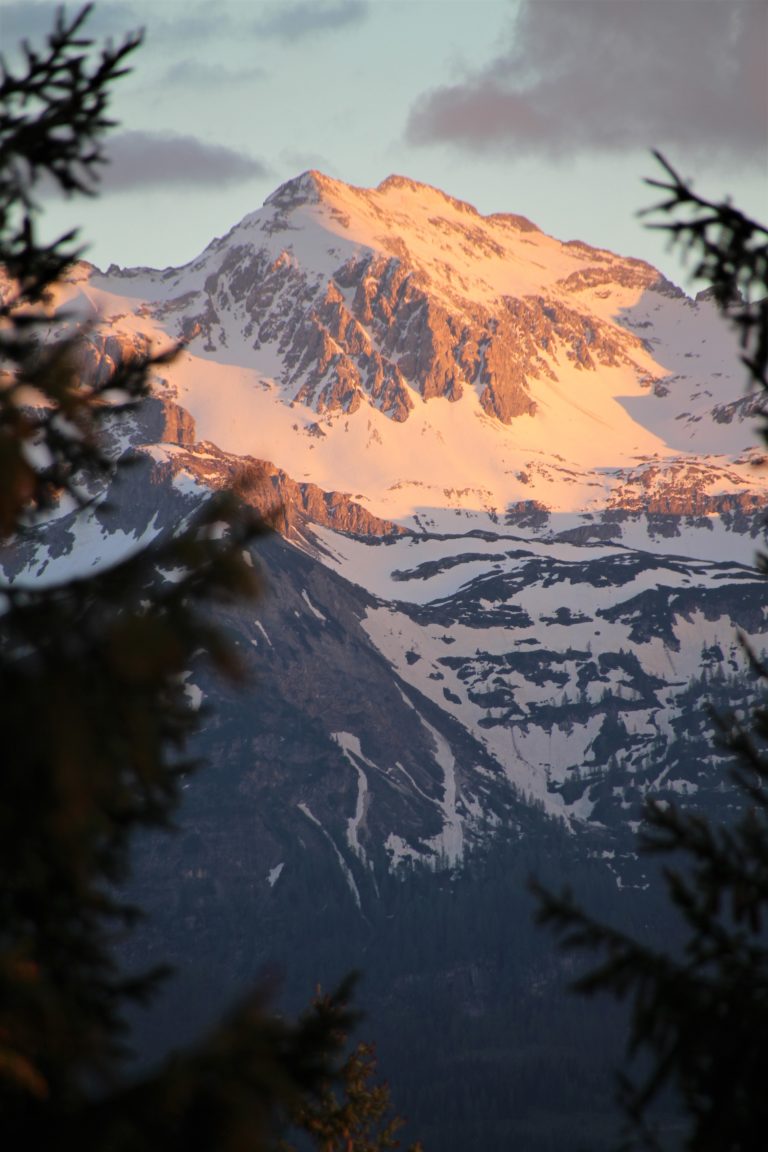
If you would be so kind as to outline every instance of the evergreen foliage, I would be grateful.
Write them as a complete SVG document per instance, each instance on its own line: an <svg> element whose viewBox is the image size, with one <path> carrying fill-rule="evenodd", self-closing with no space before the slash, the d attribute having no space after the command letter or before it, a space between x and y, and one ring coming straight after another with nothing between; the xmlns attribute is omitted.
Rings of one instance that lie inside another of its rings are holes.
<svg viewBox="0 0 768 1152"><path fill-rule="evenodd" d="M180 780L193 766L182 755L196 718L185 699L183 677L193 655L203 652L218 671L237 680L241 672L234 647L212 622L211 608L257 594L259 583L247 549L267 528L231 496L224 493L178 534L142 549L107 570L62 584L22 587L12 580L0 586L0 686L4 749L0 789L0 1140L5 1147L101 1149L223 1152L268 1147L279 1119L332 1076L340 1051L340 1034L349 1024L347 986L293 1023L270 1014L260 995L252 995L204 1041L138 1082L125 1082L125 1010L151 993L159 972L126 976L115 961L116 943L139 914L120 897L132 843L141 828L169 825L179 797ZM95 498L93 477L109 478L115 467L99 433L148 393L152 371L175 354L176 348L127 361L106 380L84 380L77 369L86 328L56 308L56 284L79 256L74 232L49 245L38 240L40 180L51 180L67 194L94 192L104 153L110 87L124 72L141 36L98 50L84 33L87 7L72 19L60 12L44 52L24 44L22 64L14 72L3 60L0 75L0 534L11 547L63 498L84 509Z"/></svg>
<svg viewBox="0 0 768 1152"><path fill-rule="evenodd" d="M392 1113L390 1090L386 1082L375 1080L377 1065L375 1048L372 1044L360 1043L349 1052L340 1069L335 1083L330 1078L315 1097L303 1097L291 1113L291 1122L296 1132L304 1134L320 1152L384 1152L401 1146L396 1134L405 1121ZM296 1152L295 1146L287 1140L281 1140L279 1152ZM328 1006L326 997L318 996L314 1004L319 1012ZM421 1146L417 1144L409 1147L409 1152L421 1152Z"/></svg>
<svg viewBox="0 0 768 1152"><path fill-rule="evenodd" d="M747 725L733 717L720 719L722 740L737 757L734 778L742 799L741 813L732 824L715 824L704 815L656 800L647 802L640 849L670 861L663 871L668 899L680 932L666 944L650 943L647 934L619 931L586 913L569 890L558 896L538 885L539 920L554 927L564 946L599 954L598 964L575 982L576 989L588 995L606 992L629 1003L631 1012L625 1072L620 1076L620 1098L627 1123L625 1147L684 1148L692 1152L763 1152L768 1130L768 1048L768 930L768 708L756 709ZM768 231L727 202L715 203L702 198L659 156L667 177L648 182L665 193L652 211L675 215L658 223L686 252L696 254L694 275L709 282L716 303L740 331L744 361L753 385L768 390Z"/></svg>

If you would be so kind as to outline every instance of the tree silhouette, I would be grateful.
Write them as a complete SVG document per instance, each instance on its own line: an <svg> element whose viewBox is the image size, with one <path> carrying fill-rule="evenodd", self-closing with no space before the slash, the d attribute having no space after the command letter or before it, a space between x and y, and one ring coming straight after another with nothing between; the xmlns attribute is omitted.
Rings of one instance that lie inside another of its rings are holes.
<svg viewBox="0 0 768 1152"><path fill-rule="evenodd" d="M743 802L741 815L730 825L713 824L703 815L649 799L639 849L670 860L662 875L680 932L679 947L658 948L589 917L569 891L557 896L536 885L540 920L554 927L564 947L598 953L601 961L574 985L586 995L606 992L631 1003L626 1069L619 1078L619 1096L626 1118L625 1146L686 1148L691 1152L762 1152L768 1141L768 931L768 708L759 708L746 724L732 717L719 717L721 739L735 754L734 782ZM768 230L739 211L728 201L717 203L701 198L658 153L666 177L647 182L663 191L665 197L649 211L663 216L654 226L666 230L687 255L695 257L693 275L708 282L720 310L738 328L751 387L768 391ZM671 1099L678 1119L661 1123L652 1106ZM762 436L768 442L768 424L763 423Z"/></svg>
<svg viewBox="0 0 768 1152"><path fill-rule="evenodd" d="M90 576L43 587L5 580L0 587L0 697L4 738L0 784L0 1138L5 1148L145 1149L224 1151L268 1147L280 1118L333 1075L349 1016L346 987L294 1023L274 1017L255 994L205 1041L172 1059L156 1073L128 1086L124 1076L126 1006L151 995L159 972L126 977L115 960L115 943L140 914L119 895L136 831L170 824L183 775L192 769L183 749L196 721L184 695L183 677L193 653L202 652L224 676L242 675L234 648L213 622L212 607L257 594L259 581L247 551L266 526L229 494L212 498L188 528ZM55 309L56 284L79 257L73 232L48 245L38 240L39 184L48 179L68 195L94 193L103 162L109 93L142 37L97 49L84 33L88 6L72 19L60 12L43 52L25 44L15 72L3 60L0 75L0 536L17 543L64 497L85 511L95 475L107 479L117 467L104 446L101 430L148 394L152 370L175 355L176 348L127 360L105 379L84 378L79 370L85 328Z"/></svg>

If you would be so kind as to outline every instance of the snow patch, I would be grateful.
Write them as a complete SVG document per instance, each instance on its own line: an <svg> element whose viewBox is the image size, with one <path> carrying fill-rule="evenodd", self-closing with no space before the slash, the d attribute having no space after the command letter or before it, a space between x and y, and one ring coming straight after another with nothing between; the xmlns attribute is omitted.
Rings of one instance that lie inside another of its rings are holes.
<svg viewBox="0 0 768 1152"><path fill-rule="evenodd" d="M376 765L363 755L358 737L346 732L331 733L332 737L342 750L345 756L356 772L358 779L358 788L355 812L348 822L347 829L347 841L350 847L363 862L367 862L366 853L359 840L359 831L367 809L369 793L367 778L359 762L363 763L375 772L379 771Z"/></svg>
<svg viewBox="0 0 768 1152"><path fill-rule="evenodd" d="M182 677L183 685L183 690L192 710L197 711L201 706L204 695L199 686L188 681L193 673L189 672Z"/></svg>
<svg viewBox="0 0 768 1152"><path fill-rule="evenodd" d="M269 646L269 647L273 647L272 643L264 627L260 621L256 620L255 619L254 623L257 629L258 629Z"/></svg>
<svg viewBox="0 0 768 1152"><path fill-rule="evenodd" d="M327 619L320 610L315 607L311 601L307 591L305 588L302 592L302 598L314 616L322 622L326 624Z"/></svg>
<svg viewBox="0 0 768 1152"><path fill-rule="evenodd" d="M390 858L390 865L392 869L397 869L398 866L407 861L419 862L423 862L423 854L406 843L406 841L394 833L390 833L385 842L384 847Z"/></svg>
<svg viewBox="0 0 768 1152"><path fill-rule="evenodd" d="M313 824L317 826L330 845L338 862L358 909L361 909L361 901L358 888L352 873L332 837L311 811L306 803L301 802L296 806Z"/></svg>

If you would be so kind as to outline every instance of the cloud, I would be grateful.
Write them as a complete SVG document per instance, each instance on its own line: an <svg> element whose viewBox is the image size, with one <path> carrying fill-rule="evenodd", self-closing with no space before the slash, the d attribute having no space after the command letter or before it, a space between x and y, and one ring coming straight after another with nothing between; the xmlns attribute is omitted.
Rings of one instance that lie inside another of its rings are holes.
<svg viewBox="0 0 768 1152"><path fill-rule="evenodd" d="M166 51L172 52L182 45L191 45L203 55L213 41L220 41L233 33L232 8L221 0L215 4L200 0L196 4L189 0L184 3L159 3L155 0L139 0L138 9L143 17L142 23L147 28L147 46L159 45Z"/></svg>
<svg viewBox="0 0 768 1152"><path fill-rule="evenodd" d="M252 25L253 32L265 39L274 39L286 43L293 43L324 33L334 31L363 22L369 14L369 4L363 0L291 0L268 5L266 12Z"/></svg>
<svg viewBox="0 0 768 1152"><path fill-rule="evenodd" d="M57 13L61 10L63 4L50 0L2 0L0 19L4 44L9 47L26 38L41 48L45 39L55 26ZM116 37L121 40L126 33L136 31L141 24L137 17L136 5L120 0L115 0L110 4L97 4L91 11L82 29L84 36L98 38L106 36ZM67 23L71 23L83 5L70 3L63 6Z"/></svg>
<svg viewBox="0 0 768 1152"><path fill-rule="evenodd" d="M94 5L82 29L84 36L99 41L108 37L120 43L129 33L145 30L147 44L171 45L190 44L197 46L227 34L233 27L232 15L222 0L214 6L204 0L188 0L184 3L159 3L155 0L104 0ZM41 49L46 38L53 29L57 13L63 6L56 0L0 0L0 26L4 47L12 48L23 39L27 39ZM83 3L69 1L63 5L69 23L83 7Z"/></svg>
<svg viewBox="0 0 768 1152"><path fill-rule="evenodd" d="M266 78L267 70L257 65L234 70L202 60L187 58L170 65L159 80L161 86L177 86L207 88L218 88L222 86L256 81Z"/></svg>
<svg viewBox="0 0 768 1152"><path fill-rule="evenodd" d="M458 82L426 92L411 109L405 135L411 144L449 143L471 152L513 152L567 155L586 150L618 153L637 148L659 147L679 153L725 152L742 161L764 163L768 160L766 50L768 39L768 6L761 0L524 0L514 24L509 48L483 68Z"/></svg>
<svg viewBox="0 0 768 1152"><path fill-rule="evenodd" d="M269 175L271 171L262 161L224 146L208 144L192 136L132 131L116 134L110 138L107 150L111 163L102 170L100 188L107 192L124 192L137 190L195 186L199 188L222 186Z"/></svg>

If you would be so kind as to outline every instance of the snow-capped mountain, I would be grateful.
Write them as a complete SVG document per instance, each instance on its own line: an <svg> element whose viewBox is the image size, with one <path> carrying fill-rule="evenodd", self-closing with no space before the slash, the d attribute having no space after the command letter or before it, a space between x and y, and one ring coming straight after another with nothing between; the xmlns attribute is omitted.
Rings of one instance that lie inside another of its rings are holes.
<svg viewBox="0 0 768 1152"><path fill-rule="evenodd" d="M751 566L760 538L768 485L752 419L759 401L746 393L736 340L705 293L693 301L646 263L548 236L522 216L481 214L437 190L396 176L367 191L309 172L288 183L190 264L165 270L77 267L59 301L95 325L83 350L83 373L106 374L119 359L181 339L185 349L155 382L155 395L115 449L138 448L143 462L90 518L63 513L6 559L6 574L50 581L102 562L176 525L213 488L235 484L244 499L276 514L284 538L267 549L274 591L260 608L233 621L272 705L254 714L225 701L205 735L218 758L245 757L237 770L263 824L259 867L272 889L286 854L286 828L314 830L360 904L362 876L410 858L454 862L499 825L524 822L533 802L574 825L622 828L636 820L637 800L649 787L714 798L720 790L719 755L708 745L705 694L743 695L745 667L737 629L759 650L766 644L768 591ZM191 700L217 691L190 672Z"/></svg>
<svg viewBox="0 0 768 1152"><path fill-rule="evenodd" d="M761 502L765 484L756 475L754 433L735 342L708 299L689 300L648 265L575 243L559 243L519 216L483 216L436 190L393 176L373 191L354 189L313 172L286 184L190 265L160 273L136 269L88 276L82 294L97 310L113 316L130 309L155 339L185 338L188 355L172 372L174 397L195 417L199 434L225 451L262 457L323 487L361 494L361 502L378 516L427 527L454 523L457 510L484 527L517 505L549 514L536 534L610 524L593 535L635 545L645 535L637 514L708 517L699 550L721 558L720 528Z"/></svg>

